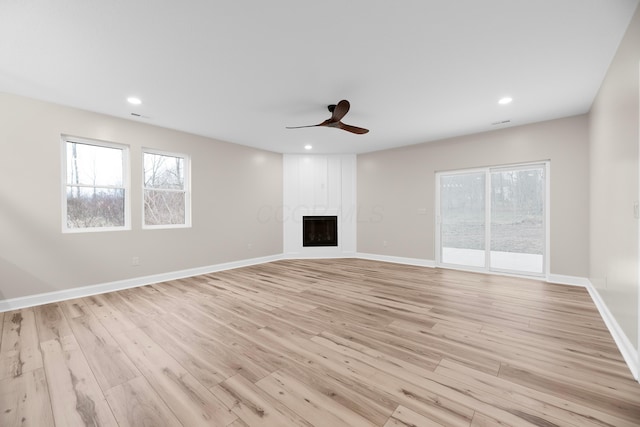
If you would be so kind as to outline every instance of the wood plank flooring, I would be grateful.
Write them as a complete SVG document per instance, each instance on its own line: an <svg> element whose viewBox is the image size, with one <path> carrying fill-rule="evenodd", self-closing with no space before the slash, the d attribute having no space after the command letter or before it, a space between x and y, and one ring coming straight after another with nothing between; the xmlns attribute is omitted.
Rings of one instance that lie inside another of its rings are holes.
<svg viewBox="0 0 640 427"><path fill-rule="evenodd" d="M436 426L492 427L497 426L640 426L640 386L632 377L585 289L522 279L416 267L356 259L281 261L4 313L0 313L0 426L374 426L383 427Z"/></svg>

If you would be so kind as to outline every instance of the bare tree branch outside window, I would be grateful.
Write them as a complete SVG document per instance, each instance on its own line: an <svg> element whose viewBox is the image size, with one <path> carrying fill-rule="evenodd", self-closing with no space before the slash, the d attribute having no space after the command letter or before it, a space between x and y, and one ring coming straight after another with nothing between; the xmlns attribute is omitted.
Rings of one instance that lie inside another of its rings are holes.
<svg viewBox="0 0 640 427"><path fill-rule="evenodd" d="M145 152L144 157L144 223L149 226L164 225L175 225L186 224L186 199L187 191L185 183L185 158L176 156Z"/></svg>

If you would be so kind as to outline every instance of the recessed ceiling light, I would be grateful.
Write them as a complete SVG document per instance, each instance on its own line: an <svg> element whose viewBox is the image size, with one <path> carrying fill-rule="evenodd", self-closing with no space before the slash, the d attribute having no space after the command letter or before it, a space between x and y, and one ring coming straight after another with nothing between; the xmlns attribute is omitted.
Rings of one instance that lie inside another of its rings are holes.
<svg viewBox="0 0 640 427"><path fill-rule="evenodd" d="M499 104L504 105L511 103L513 99L510 97L502 97L498 102Z"/></svg>
<svg viewBox="0 0 640 427"><path fill-rule="evenodd" d="M128 97L127 100L130 104L136 105L140 105L142 102L139 98L135 97Z"/></svg>
<svg viewBox="0 0 640 427"><path fill-rule="evenodd" d="M304 146L304 149L307 150L311 150L313 148L312 145L308 144Z"/></svg>

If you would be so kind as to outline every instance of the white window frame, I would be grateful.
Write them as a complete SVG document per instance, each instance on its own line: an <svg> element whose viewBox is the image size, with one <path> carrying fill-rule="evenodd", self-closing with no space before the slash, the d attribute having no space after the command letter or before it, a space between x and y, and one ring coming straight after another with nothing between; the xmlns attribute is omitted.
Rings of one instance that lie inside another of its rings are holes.
<svg viewBox="0 0 640 427"><path fill-rule="evenodd" d="M124 231L131 230L130 199L129 146L122 144L80 137L71 136L62 134L61 137L61 154L62 190L61 194L62 218L62 233L108 232L111 231ZM68 226L67 217L67 190L69 186L77 186L79 185L67 182L67 143L75 143L122 150L122 171L123 182L122 186L95 186L83 184L78 186L86 188L101 188L122 189L124 192L124 226L102 227L94 227L72 228Z"/></svg>
<svg viewBox="0 0 640 427"><path fill-rule="evenodd" d="M191 159L189 155L182 153L171 152L148 148L143 148L141 157L142 171L142 192L141 196L142 218L142 228L146 230L160 229L191 228ZM176 192L184 192L185 200L185 224L173 224L147 225L145 217L145 190ZM184 190L147 188L145 184L144 154L151 154L177 158L182 158L184 161Z"/></svg>

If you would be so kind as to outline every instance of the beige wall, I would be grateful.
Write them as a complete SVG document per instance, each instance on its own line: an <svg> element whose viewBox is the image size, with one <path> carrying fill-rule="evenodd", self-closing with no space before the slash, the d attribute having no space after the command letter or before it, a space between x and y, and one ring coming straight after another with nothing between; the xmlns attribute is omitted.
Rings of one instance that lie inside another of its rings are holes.
<svg viewBox="0 0 640 427"><path fill-rule="evenodd" d="M130 121L0 93L0 300L119 280L278 254L282 253L282 224L273 219L259 217L260 209L282 206L282 155ZM130 145L132 231L62 234L61 229L61 133ZM141 230L141 151L142 147L183 153L192 156L192 229ZM134 256L139 257L141 265L135 267L130 264Z"/></svg>
<svg viewBox="0 0 640 427"><path fill-rule="evenodd" d="M587 115L573 117L444 140L396 149L358 155L358 252L430 260L435 260L435 172L440 171L547 160L551 160L551 179L550 270L552 274L584 277L588 276L588 181L588 150Z"/></svg>
<svg viewBox="0 0 640 427"><path fill-rule="evenodd" d="M634 203L638 201L639 151L639 118L640 10L637 10L614 58L590 112L590 170L591 174L590 239L590 280L634 347L638 349L638 220L634 218Z"/></svg>

